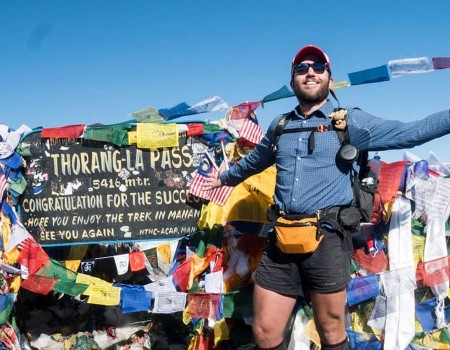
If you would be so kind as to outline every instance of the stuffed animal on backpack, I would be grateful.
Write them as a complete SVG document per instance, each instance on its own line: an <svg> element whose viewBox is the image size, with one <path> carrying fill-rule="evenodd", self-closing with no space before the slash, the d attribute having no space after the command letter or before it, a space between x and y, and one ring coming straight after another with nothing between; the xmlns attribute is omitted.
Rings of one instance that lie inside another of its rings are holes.
<svg viewBox="0 0 450 350"><path fill-rule="evenodd" d="M345 129L347 125L346 120L347 113L347 109L341 108L337 108L328 116L331 118L334 125L336 129L343 130Z"/></svg>

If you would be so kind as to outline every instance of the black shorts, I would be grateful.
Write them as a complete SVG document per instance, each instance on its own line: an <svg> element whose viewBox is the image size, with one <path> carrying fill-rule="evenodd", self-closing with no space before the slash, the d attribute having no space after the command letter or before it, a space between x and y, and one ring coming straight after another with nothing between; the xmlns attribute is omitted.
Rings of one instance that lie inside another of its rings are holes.
<svg viewBox="0 0 450 350"><path fill-rule="evenodd" d="M334 292L339 290L347 286L351 279L350 272L350 266L353 250L351 234L349 233L342 234L322 228L322 232L324 236L317 249L313 253L305 254L287 254L280 251L276 244L276 237L274 231L269 234L267 246L254 275L255 283L262 288L282 294L301 296L306 296L308 291Z"/></svg>

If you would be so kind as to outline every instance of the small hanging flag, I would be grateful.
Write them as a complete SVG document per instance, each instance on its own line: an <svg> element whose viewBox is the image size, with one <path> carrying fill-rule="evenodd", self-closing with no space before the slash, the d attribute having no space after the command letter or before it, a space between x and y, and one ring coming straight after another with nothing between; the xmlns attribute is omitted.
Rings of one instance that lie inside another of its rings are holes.
<svg viewBox="0 0 450 350"><path fill-rule="evenodd" d="M178 124L159 124L137 123L137 147L142 148L155 149L167 147L179 147L179 139Z"/></svg>
<svg viewBox="0 0 450 350"><path fill-rule="evenodd" d="M356 72L350 73L348 75L351 85L357 85L371 83L386 81L390 80L389 70L387 65L383 65L381 66Z"/></svg>
<svg viewBox="0 0 450 350"><path fill-rule="evenodd" d="M395 78L404 75L410 74L425 73L433 71L433 67L432 62L429 58L425 57L419 58L412 58L396 60L392 60L388 62L388 66L392 77Z"/></svg>
<svg viewBox="0 0 450 350"><path fill-rule="evenodd" d="M51 291L54 286L58 281L56 278L50 278L45 276L35 275L29 275L28 278L23 281L21 285L24 288L35 293L46 295Z"/></svg>
<svg viewBox="0 0 450 350"><path fill-rule="evenodd" d="M434 69L441 69L450 68L450 57L435 57L433 58L432 59L432 64Z"/></svg>

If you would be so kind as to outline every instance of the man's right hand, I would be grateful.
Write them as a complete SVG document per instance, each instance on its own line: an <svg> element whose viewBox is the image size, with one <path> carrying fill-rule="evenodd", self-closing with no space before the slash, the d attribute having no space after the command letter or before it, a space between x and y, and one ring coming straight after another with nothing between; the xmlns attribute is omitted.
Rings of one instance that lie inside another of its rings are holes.
<svg viewBox="0 0 450 350"><path fill-rule="evenodd" d="M222 182L220 178L220 174L225 170L221 167L218 171L213 174L211 173L206 177L202 185L202 190L204 191L208 191L218 187L222 187Z"/></svg>

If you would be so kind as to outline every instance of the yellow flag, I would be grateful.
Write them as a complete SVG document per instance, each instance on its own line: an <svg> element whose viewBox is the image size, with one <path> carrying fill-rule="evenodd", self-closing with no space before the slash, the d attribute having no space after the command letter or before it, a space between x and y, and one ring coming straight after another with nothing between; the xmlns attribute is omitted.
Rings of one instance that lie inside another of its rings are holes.
<svg viewBox="0 0 450 350"><path fill-rule="evenodd" d="M188 347L188 350L196 350L197 348L198 343L200 336L201 335L194 335L196 336L192 337Z"/></svg>
<svg viewBox="0 0 450 350"><path fill-rule="evenodd" d="M179 147L179 139L178 124L158 124L142 123L138 123L136 128L137 136L137 147L142 148L155 149L167 147Z"/></svg>
<svg viewBox="0 0 450 350"><path fill-rule="evenodd" d="M335 89L341 88L343 87L347 87L351 86L349 82L347 81L339 81L341 82L337 82L333 83L332 88Z"/></svg>
<svg viewBox="0 0 450 350"><path fill-rule="evenodd" d="M185 325L187 325L192 321L192 317L189 314L189 309L187 306L183 311L182 316L182 320Z"/></svg>
<svg viewBox="0 0 450 350"><path fill-rule="evenodd" d="M310 320L309 320L305 327L304 332L305 335L315 344L320 347L321 343L320 342L320 338L317 331L315 323L313 319L312 319Z"/></svg>
<svg viewBox="0 0 450 350"><path fill-rule="evenodd" d="M99 278L88 275L81 273L77 273L76 282L76 283L96 286L108 288L113 285L109 282L107 282ZM85 291L83 294L87 294Z"/></svg>
<svg viewBox="0 0 450 350"><path fill-rule="evenodd" d="M416 267L419 262L419 261L423 261L423 257L425 245L425 237L416 235L412 235L413 253L414 262Z"/></svg>
<svg viewBox="0 0 450 350"><path fill-rule="evenodd" d="M128 142L130 145L134 145L137 144L137 132L135 131L129 131L128 134Z"/></svg>
<svg viewBox="0 0 450 350"><path fill-rule="evenodd" d="M110 286L108 289L104 287L90 285L88 288L89 292L89 296L87 302L91 304L105 305L112 306L119 305L120 301L120 294L121 288L117 287Z"/></svg>
<svg viewBox="0 0 450 350"><path fill-rule="evenodd" d="M9 245L9 241L11 230L11 224L10 220L8 216L4 215L2 211L0 211L0 220L2 224L1 230L2 230L3 247L8 247Z"/></svg>
<svg viewBox="0 0 450 350"><path fill-rule="evenodd" d="M442 330L439 330L432 333L426 333L424 337L419 339L414 339L414 344L417 344L427 348L438 349L448 349L450 348L450 344L443 343L441 335L442 335Z"/></svg>
<svg viewBox="0 0 450 350"><path fill-rule="evenodd" d="M2 258L2 260L5 264L12 265L16 263L18 258L20 254L20 251L18 247L17 246L13 248L8 252L3 253Z"/></svg>
<svg viewBox="0 0 450 350"><path fill-rule="evenodd" d="M66 260L64 263L64 264L66 268L67 269L74 272L77 272L78 268L80 264L81 260Z"/></svg>
<svg viewBox="0 0 450 350"><path fill-rule="evenodd" d="M171 253L170 244L171 243L167 242L158 246L157 245L157 250L161 258L164 262L164 263L168 265L172 262L170 260L171 256Z"/></svg>
<svg viewBox="0 0 450 350"><path fill-rule="evenodd" d="M192 288L193 282L195 278L196 277L205 271L209 265L209 261L208 261L204 258L198 256L197 254L193 253L191 257L192 259L190 272L188 285L187 289L188 289Z"/></svg>
<svg viewBox="0 0 450 350"><path fill-rule="evenodd" d="M270 167L261 173L254 175L235 187L224 206L220 206L212 202L203 207L200 218L197 225L201 228L211 227L215 224L219 224L223 225L226 221L242 221L263 223L267 223L267 209L273 202L273 198L276 176L276 172L275 167Z"/></svg>
<svg viewBox="0 0 450 350"><path fill-rule="evenodd" d="M356 332L361 333L367 333L367 334L372 332L372 328L367 325L369 319L372 311L374 307L374 302L367 302L364 307L359 308L355 308L350 314L351 318L352 329Z"/></svg>
<svg viewBox="0 0 450 350"><path fill-rule="evenodd" d="M230 339L229 334L229 332L225 319L222 319L215 323L213 330L214 328L214 345L217 346L217 344L221 341Z"/></svg>
<svg viewBox="0 0 450 350"><path fill-rule="evenodd" d="M21 276L19 275L15 275L11 278L10 287L10 291L14 293L18 293L21 285Z"/></svg>
<svg viewBox="0 0 450 350"><path fill-rule="evenodd" d="M67 260L82 260L85 255L88 249L88 245L72 245L70 248L69 257L68 255Z"/></svg>

